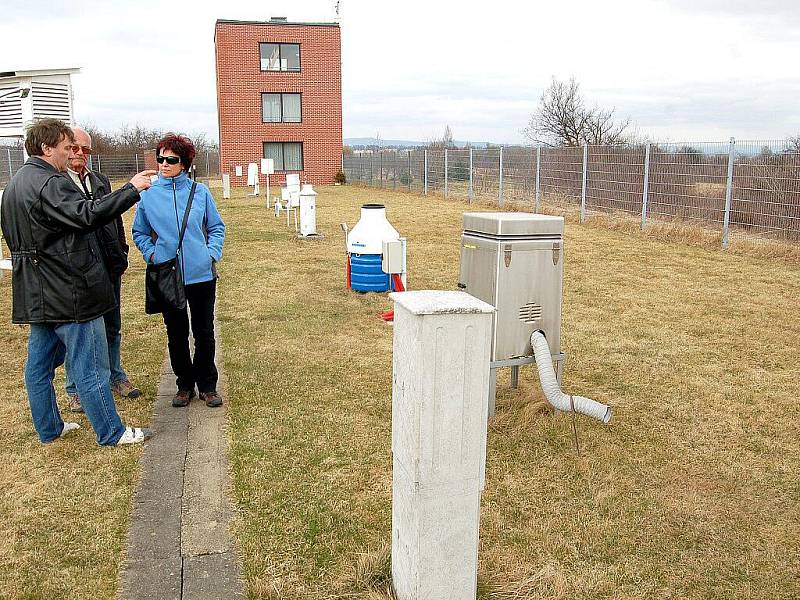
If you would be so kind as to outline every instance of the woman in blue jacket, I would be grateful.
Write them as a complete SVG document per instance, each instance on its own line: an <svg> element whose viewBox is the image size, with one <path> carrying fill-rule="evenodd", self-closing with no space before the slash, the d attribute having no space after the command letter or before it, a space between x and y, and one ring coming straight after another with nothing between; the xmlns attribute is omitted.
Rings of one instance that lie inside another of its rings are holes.
<svg viewBox="0 0 800 600"><path fill-rule="evenodd" d="M217 274L215 265L221 259L225 228L210 191L201 182L197 184L182 244L182 264L186 298L191 314L191 329L195 342L195 353L192 359L189 344L190 323L186 308L180 311L165 310L163 315L168 337L168 348L178 390L172 402L174 407L186 407L194 396L196 386L202 400L210 407L222 406L223 400L216 390L218 374L215 364L214 310ZM133 224L132 237L146 262L157 264L176 257L180 225L188 202L192 181L186 176L196 153L193 143L189 138L169 133L158 144L156 150L159 173L158 179L147 191L142 193Z"/></svg>

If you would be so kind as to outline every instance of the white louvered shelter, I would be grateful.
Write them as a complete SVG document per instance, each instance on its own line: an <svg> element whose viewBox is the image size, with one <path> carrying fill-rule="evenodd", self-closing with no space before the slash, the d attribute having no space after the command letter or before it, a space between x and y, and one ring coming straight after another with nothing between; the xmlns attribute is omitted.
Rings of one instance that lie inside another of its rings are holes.
<svg viewBox="0 0 800 600"><path fill-rule="evenodd" d="M73 99L71 75L80 72L79 68L60 69L0 71L0 137L24 137L26 127L37 119L49 117L59 119L71 126L74 122Z"/></svg>

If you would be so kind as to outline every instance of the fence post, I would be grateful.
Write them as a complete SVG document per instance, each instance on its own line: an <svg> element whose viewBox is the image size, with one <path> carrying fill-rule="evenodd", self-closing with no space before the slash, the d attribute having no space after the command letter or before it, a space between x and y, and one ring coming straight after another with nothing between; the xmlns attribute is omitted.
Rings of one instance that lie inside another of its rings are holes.
<svg viewBox="0 0 800 600"><path fill-rule="evenodd" d="M470 203L474 200L473 177L473 149L471 146L469 149L469 180L468 195L468 199Z"/></svg>
<svg viewBox="0 0 800 600"><path fill-rule="evenodd" d="M642 204L641 225L641 229L644 230L646 225L647 214L648 196L649 182L650 162L651 144L648 142L645 149L644 168L644 176L643 189Z"/></svg>
<svg viewBox="0 0 800 600"><path fill-rule="evenodd" d="M411 150L407 150L407 174L408 190L410 193L412 187L411 183L412 179L411 172Z"/></svg>
<svg viewBox="0 0 800 600"><path fill-rule="evenodd" d="M384 183L384 179L383 174L384 176L383 165L383 153L380 149L379 152L379 173L380 187L383 188L385 187Z"/></svg>
<svg viewBox="0 0 800 600"><path fill-rule="evenodd" d="M374 151L371 151L370 158L370 186L374 186Z"/></svg>
<svg viewBox="0 0 800 600"><path fill-rule="evenodd" d="M8 168L9 174L9 178L10 180L13 176L13 170L12 165L11 152L10 148L7 148Z"/></svg>
<svg viewBox="0 0 800 600"><path fill-rule="evenodd" d="M393 175L393 190L396 190L397 176L397 150L395 150L394 153Z"/></svg>
<svg viewBox="0 0 800 600"><path fill-rule="evenodd" d="M210 180L210 168L209 153L207 149L206 154L206 178ZM269 194L269 191L267 191L267 194ZM343 157L342 160L343 162Z"/></svg>
<svg viewBox="0 0 800 600"><path fill-rule="evenodd" d="M424 151L424 195L428 195L428 157L427 148Z"/></svg>
<svg viewBox="0 0 800 600"><path fill-rule="evenodd" d="M541 155L541 147L537 145L536 152L536 166L535 189L535 213L539 213L541 208L540 189L540 177Z"/></svg>
<svg viewBox="0 0 800 600"><path fill-rule="evenodd" d="M101 159L100 155L97 155L97 168L98 172L102 172L101 165Z"/></svg>
<svg viewBox="0 0 800 600"><path fill-rule="evenodd" d="M503 148L501 145L500 149L499 160L499 181L498 202L498 206L502 208L504 206L503 187Z"/></svg>
<svg viewBox="0 0 800 600"><path fill-rule="evenodd" d="M586 203L587 189L588 167L588 144L584 144L583 151L583 169L582 186L581 199L580 222L585 224L586 218Z"/></svg>
<svg viewBox="0 0 800 600"><path fill-rule="evenodd" d="M135 158L135 172L138 173L139 171L139 165L138 156L138 152L137 152L134 154Z"/></svg>
<svg viewBox="0 0 800 600"><path fill-rule="evenodd" d="M446 198L448 195L448 150L449 149L445 148L444 153L444 193Z"/></svg>
<svg viewBox="0 0 800 600"><path fill-rule="evenodd" d="M725 250L729 247L729 232L730 216L732 201L733 173L734 169L734 153L735 139L730 137L727 176L725 203L725 207L723 227L723 234L722 245Z"/></svg>

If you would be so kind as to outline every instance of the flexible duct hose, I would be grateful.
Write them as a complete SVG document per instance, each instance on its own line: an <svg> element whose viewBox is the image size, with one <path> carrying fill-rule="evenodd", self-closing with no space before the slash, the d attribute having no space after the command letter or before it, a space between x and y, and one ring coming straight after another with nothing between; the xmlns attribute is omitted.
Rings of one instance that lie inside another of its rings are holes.
<svg viewBox="0 0 800 600"><path fill-rule="evenodd" d="M533 348L542 388L549 404L558 410L569 412L574 408L575 412L600 420L604 423L608 423L612 416L612 409L608 406L582 396L572 396L572 403L570 400L570 396L562 392L558 383L553 366L551 353L546 339L541 331L535 331L531 337L531 344Z"/></svg>

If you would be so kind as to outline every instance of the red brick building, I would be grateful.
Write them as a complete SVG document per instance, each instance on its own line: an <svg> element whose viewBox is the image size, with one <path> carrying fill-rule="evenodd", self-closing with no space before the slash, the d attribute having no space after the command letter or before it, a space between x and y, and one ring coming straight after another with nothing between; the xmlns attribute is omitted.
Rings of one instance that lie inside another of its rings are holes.
<svg viewBox="0 0 800 600"><path fill-rule="evenodd" d="M299 173L301 180L316 184L330 184L341 167L342 137L341 39L339 23L291 23L282 18L274 18L267 22L218 20L215 27L215 45L221 172L231 174L231 185L247 185L247 164L264 157L275 160L275 175L270 178L270 183L284 183L286 173ZM243 166L241 178L234 175L237 164Z"/></svg>

